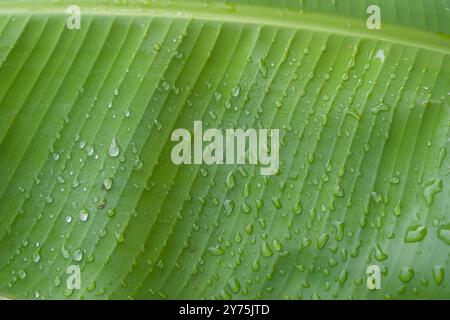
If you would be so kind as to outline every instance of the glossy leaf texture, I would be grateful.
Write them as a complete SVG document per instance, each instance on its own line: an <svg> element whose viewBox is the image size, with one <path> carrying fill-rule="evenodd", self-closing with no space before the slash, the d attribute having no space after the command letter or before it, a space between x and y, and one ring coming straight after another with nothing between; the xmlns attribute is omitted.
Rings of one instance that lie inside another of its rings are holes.
<svg viewBox="0 0 450 320"><path fill-rule="evenodd" d="M81 29L69 30L66 26L70 1L0 1L0 295L9 298L44 299L383 299L448 299L450 295L450 154L450 39L450 4L449 0L343 1L75 1L81 10ZM177 127L192 130L194 121L202 121L205 128L275 128L280 130L280 165L278 175L261 177L258 165L175 165L171 160L171 134ZM375 3L381 8L382 30L369 30L366 25L368 5ZM381 267L381 290L368 290L366 270L371 264ZM81 289L67 289L68 266L80 266Z"/></svg>

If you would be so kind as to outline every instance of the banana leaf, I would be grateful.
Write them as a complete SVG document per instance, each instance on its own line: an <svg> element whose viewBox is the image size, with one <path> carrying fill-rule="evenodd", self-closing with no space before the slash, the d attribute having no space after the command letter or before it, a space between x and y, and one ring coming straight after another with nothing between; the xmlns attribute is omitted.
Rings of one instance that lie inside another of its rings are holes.
<svg viewBox="0 0 450 320"><path fill-rule="evenodd" d="M0 296L11 299L450 299L450 135L450 1L446 0L247 0L214 1L92 0L1 0L0 5ZM279 167L275 175L261 175L261 164L240 163L218 164L175 164L172 160L174 130L182 128L192 132L196 121L202 121L203 129L279 129ZM380 288L371 291L367 284L370 266L380 269ZM381 28L370 28L371 4L379 8ZM79 277L75 287L69 285L75 274Z"/></svg>

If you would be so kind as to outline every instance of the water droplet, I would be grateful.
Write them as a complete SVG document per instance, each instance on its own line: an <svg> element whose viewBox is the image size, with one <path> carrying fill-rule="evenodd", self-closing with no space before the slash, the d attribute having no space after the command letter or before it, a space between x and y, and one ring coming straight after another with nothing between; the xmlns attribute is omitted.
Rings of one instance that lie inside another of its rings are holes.
<svg viewBox="0 0 450 320"><path fill-rule="evenodd" d="M333 194L335 197L340 198L344 197L345 195L344 191L341 186L336 186L334 191Z"/></svg>
<svg viewBox="0 0 450 320"><path fill-rule="evenodd" d="M380 105L374 107L369 110L374 114L377 114L383 111L389 111L390 109L390 107L384 104L380 104Z"/></svg>
<svg viewBox="0 0 450 320"><path fill-rule="evenodd" d="M33 262L38 263L40 261L41 257L39 253L35 253L37 254L34 254L32 258Z"/></svg>
<svg viewBox="0 0 450 320"><path fill-rule="evenodd" d="M274 249L274 250L278 252L281 251L282 247L282 246L281 242L277 239L275 239L272 241L272 245Z"/></svg>
<svg viewBox="0 0 450 320"><path fill-rule="evenodd" d="M111 208L110 210L109 208L107 215L110 217L114 217L116 214L116 210L115 208Z"/></svg>
<svg viewBox="0 0 450 320"><path fill-rule="evenodd" d="M401 211L400 202L398 202L394 208L394 215L398 217L399 215L400 217Z"/></svg>
<svg viewBox="0 0 450 320"><path fill-rule="evenodd" d="M393 176L389 178L388 181L391 184L398 184L400 182L400 178L397 176Z"/></svg>
<svg viewBox="0 0 450 320"><path fill-rule="evenodd" d="M282 208L282 205L280 200L279 197L272 197L272 201L275 207L275 208L279 209Z"/></svg>
<svg viewBox="0 0 450 320"><path fill-rule="evenodd" d="M265 241L261 244L260 252L263 257L267 258L272 256L273 254L272 250L269 244Z"/></svg>
<svg viewBox="0 0 450 320"><path fill-rule="evenodd" d="M427 206L431 206L433 204L434 200L436 194L442 191L443 187L443 183L442 179L435 179L431 184L426 187L425 188L423 194Z"/></svg>
<svg viewBox="0 0 450 320"><path fill-rule="evenodd" d="M343 240L345 227L345 223L343 222L335 222L334 225L336 229L336 233L335 238L336 241L339 241Z"/></svg>
<svg viewBox="0 0 450 320"><path fill-rule="evenodd" d="M253 233L254 228L253 224L248 224L245 226L245 230L248 235L249 233L249 235Z"/></svg>
<svg viewBox="0 0 450 320"><path fill-rule="evenodd" d="M267 66L265 64L263 59L261 57L258 61L258 67L259 71L264 79L267 78L268 72Z"/></svg>
<svg viewBox="0 0 450 320"><path fill-rule="evenodd" d="M153 45L153 49L155 52L159 52L161 49L161 45L156 43L156 44Z"/></svg>
<svg viewBox="0 0 450 320"><path fill-rule="evenodd" d="M25 279L27 275L25 270L19 270L18 273L19 278L23 280L24 279Z"/></svg>
<svg viewBox="0 0 450 320"><path fill-rule="evenodd" d="M225 182L227 191L233 188L235 183L234 179L234 175L233 172L230 172L227 177Z"/></svg>
<svg viewBox="0 0 450 320"><path fill-rule="evenodd" d="M118 157L120 153L120 149L117 141L115 137L112 140L110 145L108 151L109 156L114 157L112 158Z"/></svg>
<svg viewBox="0 0 450 320"><path fill-rule="evenodd" d="M374 201L378 204L380 204L382 201L382 197L378 192L374 191L372 192L371 193L371 197L373 200Z"/></svg>
<svg viewBox="0 0 450 320"><path fill-rule="evenodd" d="M54 200L52 196L50 195L48 196L47 196L45 200L46 204L52 204Z"/></svg>
<svg viewBox="0 0 450 320"><path fill-rule="evenodd" d="M449 225L441 226L438 230L438 238L440 239L449 245L450 245L450 223Z"/></svg>
<svg viewBox="0 0 450 320"><path fill-rule="evenodd" d="M254 260L252 263L252 267L251 267L253 272L258 272L260 269L260 264L258 260Z"/></svg>
<svg viewBox="0 0 450 320"><path fill-rule="evenodd" d="M84 208L80 210L79 214L79 218L82 222L86 222L88 220L89 216L89 211L86 209Z"/></svg>
<svg viewBox="0 0 450 320"><path fill-rule="evenodd" d="M376 244L375 249L375 256L376 260L380 261L380 262L385 260L389 257L388 256L381 248L379 244Z"/></svg>
<svg viewBox="0 0 450 320"><path fill-rule="evenodd" d="M237 85L233 87L232 90L232 96L234 97L238 97L240 93L240 91L241 89L239 85Z"/></svg>
<svg viewBox="0 0 450 320"><path fill-rule="evenodd" d="M328 233L325 233L321 234L318 238L318 240L317 245L318 249L322 249L325 246L329 239L329 235Z"/></svg>
<svg viewBox="0 0 450 320"><path fill-rule="evenodd" d="M344 287L343 286L347 280L348 276L348 271L346 270L342 270L339 275L337 279L338 283L340 287Z"/></svg>
<svg viewBox="0 0 450 320"><path fill-rule="evenodd" d="M219 102L221 100L222 96L222 95L221 93L216 91L215 93L214 91L214 96L216 101Z"/></svg>
<svg viewBox="0 0 450 320"><path fill-rule="evenodd" d="M245 201L244 200L241 206L241 207L244 212L245 213L249 213L251 210L251 206Z"/></svg>
<svg viewBox="0 0 450 320"><path fill-rule="evenodd" d="M445 269L441 266L439 265L435 265L432 270L433 276L433 278L436 284L439 285L443 282L444 277L445 273Z"/></svg>
<svg viewBox="0 0 450 320"><path fill-rule="evenodd" d="M234 277L233 277L229 280L228 285L228 286L231 292L235 294L236 294L240 291L241 287L240 283L238 279Z"/></svg>
<svg viewBox="0 0 450 320"><path fill-rule="evenodd" d="M300 214L302 212L302 208L301 203L300 201L296 201L296 202L292 210L294 214Z"/></svg>
<svg viewBox="0 0 450 320"><path fill-rule="evenodd" d="M223 255L225 251L224 248L218 245L214 246L212 246L208 248L208 251L213 255Z"/></svg>
<svg viewBox="0 0 450 320"><path fill-rule="evenodd" d="M440 150L439 154L438 167L440 168L442 165L444 159L445 159L447 155L447 151L443 146Z"/></svg>
<svg viewBox="0 0 450 320"><path fill-rule="evenodd" d="M376 59L380 60L382 64L385 60L385 55L384 50L380 48L381 49L378 49L376 53L375 58Z"/></svg>
<svg viewBox="0 0 450 320"><path fill-rule="evenodd" d="M77 262L80 262L83 258L83 253L81 249L78 249L74 251L72 255L72 259Z"/></svg>
<svg viewBox="0 0 450 320"><path fill-rule="evenodd" d="M106 191L108 191L112 188L113 180L110 178L108 178L103 181L103 185Z"/></svg>
<svg viewBox="0 0 450 320"><path fill-rule="evenodd" d="M125 240L125 236L121 233L116 233L116 239L117 243L121 243Z"/></svg>
<svg viewBox="0 0 450 320"><path fill-rule="evenodd" d="M226 199L224 202L224 210L227 216L231 215L234 209L235 205L233 201L233 200Z"/></svg>
<svg viewBox="0 0 450 320"><path fill-rule="evenodd" d="M425 226L419 225L412 225L407 228L405 236L404 241L409 243L412 242L418 242L422 240L423 240L427 233L427 230Z"/></svg>
<svg viewBox="0 0 450 320"><path fill-rule="evenodd" d="M414 270L409 267L403 267L401 270L399 277L400 280L405 283L410 281L414 276L415 274Z"/></svg>

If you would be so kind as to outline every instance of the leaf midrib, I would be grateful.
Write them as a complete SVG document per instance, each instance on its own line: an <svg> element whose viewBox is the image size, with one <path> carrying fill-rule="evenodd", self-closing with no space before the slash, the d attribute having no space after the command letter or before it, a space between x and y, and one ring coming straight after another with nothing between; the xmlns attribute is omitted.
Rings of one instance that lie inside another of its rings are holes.
<svg viewBox="0 0 450 320"><path fill-rule="evenodd" d="M93 3L85 3L81 6L82 14L88 16L138 16L161 17L184 19L193 19L258 25L265 26L273 26L309 30L384 41L446 54L450 54L450 39L447 35L383 23L381 30L369 30L366 25L366 21L348 17L340 17L323 14L288 10L262 6L236 5L232 10L224 4L217 3L206 6L200 3L188 2L165 4L139 5L127 6L111 4L106 5L94 0ZM9 0L0 3L0 15L67 15L67 5L48 5L36 4L29 0L21 3L15 3Z"/></svg>

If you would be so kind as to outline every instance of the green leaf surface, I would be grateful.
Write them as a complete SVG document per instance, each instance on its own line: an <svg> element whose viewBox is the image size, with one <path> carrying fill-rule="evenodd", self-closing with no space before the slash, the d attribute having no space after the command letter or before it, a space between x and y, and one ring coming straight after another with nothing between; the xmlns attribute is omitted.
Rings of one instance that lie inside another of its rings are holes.
<svg viewBox="0 0 450 320"><path fill-rule="evenodd" d="M450 135L450 0L323 1L245 1L96 1L4 0L0 2L0 297L36 299L203 299L448 299L450 295ZM171 133L178 128L193 130L194 121L203 121L204 128L272 128L280 130L280 165L278 175L262 176L256 165L173 165ZM366 27L367 5L377 4L381 7L382 30L370 30ZM371 264L381 267L381 289L371 291L366 287L367 269ZM81 267L81 290L66 289L67 268L72 265ZM82 10L80 30L67 29L68 5L77 4Z"/></svg>

